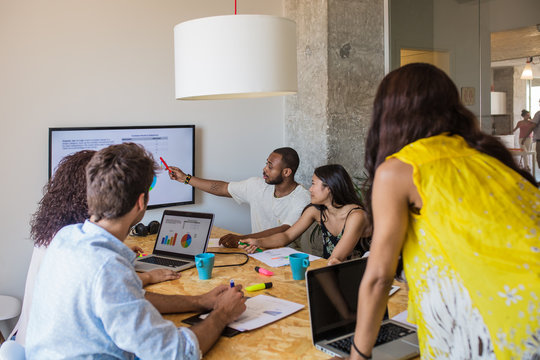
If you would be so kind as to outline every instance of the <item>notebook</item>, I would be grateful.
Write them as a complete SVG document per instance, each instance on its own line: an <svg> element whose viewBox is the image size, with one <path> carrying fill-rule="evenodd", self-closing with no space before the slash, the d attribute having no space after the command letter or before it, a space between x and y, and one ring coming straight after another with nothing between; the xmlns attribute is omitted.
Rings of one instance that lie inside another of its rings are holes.
<svg viewBox="0 0 540 360"><path fill-rule="evenodd" d="M165 210L163 214L160 226L152 254L135 260L134 264L136 272L144 272L161 268L170 269L174 271L181 271L195 266L195 255L206 252L208 241L213 223L214 215L209 213L190 212L169 210Z"/></svg>
<svg viewBox="0 0 540 360"><path fill-rule="evenodd" d="M316 348L332 356L349 357L351 350L351 342L355 331L358 300L358 291L361 279L365 271L367 259L362 258L326 267L310 270L306 274L306 281L310 319L313 342ZM419 355L418 341L415 329L407 325L388 319L387 311L373 351L373 359L408 359Z"/></svg>

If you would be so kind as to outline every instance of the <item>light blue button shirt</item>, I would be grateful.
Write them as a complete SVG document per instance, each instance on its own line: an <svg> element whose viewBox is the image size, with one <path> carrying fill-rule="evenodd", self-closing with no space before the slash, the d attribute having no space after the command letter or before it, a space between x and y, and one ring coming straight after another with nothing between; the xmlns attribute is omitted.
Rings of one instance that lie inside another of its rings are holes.
<svg viewBox="0 0 540 360"><path fill-rule="evenodd" d="M28 359L59 359L63 358L78 359L132 359L136 357L143 359L200 359L200 351L197 339L193 332L186 328L177 328L172 322L165 320L152 304L145 300L141 282L131 265L136 256L127 246L102 228L86 220L86 223L68 226L59 231L49 246L36 280L33 302L30 313L26 344L26 355Z"/></svg>

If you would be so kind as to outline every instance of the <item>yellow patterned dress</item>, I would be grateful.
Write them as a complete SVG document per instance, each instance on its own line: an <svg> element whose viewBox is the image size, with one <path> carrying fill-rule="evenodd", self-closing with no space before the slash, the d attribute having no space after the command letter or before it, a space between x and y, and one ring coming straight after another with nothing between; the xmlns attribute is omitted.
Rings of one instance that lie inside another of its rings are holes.
<svg viewBox="0 0 540 360"><path fill-rule="evenodd" d="M540 191L521 176L493 158L469 147L461 136L443 134L419 140L408 145L392 156L413 166L413 179L424 204L419 214L410 212L407 236L403 250L404 269L409 288L409 321L417 323L422 359L539 359L540 352Z"/></svg>

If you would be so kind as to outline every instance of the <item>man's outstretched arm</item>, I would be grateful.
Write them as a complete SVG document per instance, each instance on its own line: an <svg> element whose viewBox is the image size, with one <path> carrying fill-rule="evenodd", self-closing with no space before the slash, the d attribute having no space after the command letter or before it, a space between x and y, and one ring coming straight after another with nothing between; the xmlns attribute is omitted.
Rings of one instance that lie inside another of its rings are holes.
<svg viewBox="0 0 540 360"><path fill-rule="evenodd" d="M172 180L178 181L182 183L186 183L200 190L214 195L226 197L231 197L228 191L228 182L217 180L208 180L193 176L189 176L182 171L182 170L178 168L173 166L169 166L169 175Z"/></svg>

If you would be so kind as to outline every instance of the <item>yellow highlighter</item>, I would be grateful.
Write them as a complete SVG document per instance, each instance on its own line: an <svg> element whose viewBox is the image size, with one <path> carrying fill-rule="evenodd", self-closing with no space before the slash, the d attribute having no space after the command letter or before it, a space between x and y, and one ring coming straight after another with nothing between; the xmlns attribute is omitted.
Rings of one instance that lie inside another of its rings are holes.
<svg viewBox="0 0 540 360"><path fill-rule="evenodd" d="M265 282L267 283L262 283L254 285L249 286L245 288L245 290L251 292L266 289L270 288L273 286L272 282Z"/></svg>

